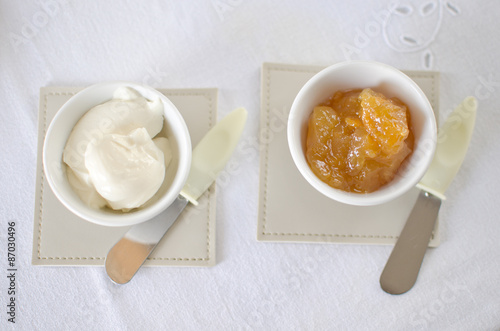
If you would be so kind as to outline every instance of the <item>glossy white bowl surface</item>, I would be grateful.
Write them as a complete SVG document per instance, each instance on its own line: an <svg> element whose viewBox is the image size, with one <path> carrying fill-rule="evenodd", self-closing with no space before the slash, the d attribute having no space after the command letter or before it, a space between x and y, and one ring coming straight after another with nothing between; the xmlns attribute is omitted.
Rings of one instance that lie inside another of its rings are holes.
<svg viewBox="0 0 500 331"><path fill-rule="evenodd" d="M424 93L414 81L402 72L388 65L376 62L366 61L350 61L336 64L326 68L315 75L304 85L297 95L292 105L287 126L287 135L289 147L293 160L303 177L317 190L326 196L337 201L353 205L375 205L384 203L402 195L416 185L423 176L428 168L435 152L437 132L434 113L430 104ZM415 138L414 151L400 168L396 176L391 182L374 192L365 194L352 193L333 188L323 182L313 173L306 160L306 141L308 121L314 107L322 102L326 101L334 92L345 90L371 88L389 97L397 97L407 105L411 114L412 128Z"/></svg>
<svg viewBox="0 0 500 331"><path fill-rule="evenodd" d="M86 88L73 96L60 109L51 122L46 134L43 149L43 158L44 172L51 189L63 205L78 216L90 222L106 226L127 226L147 221L164 211L176 198L184 185L190 170L192 147L189 133L183 118L177 109L167 97L150 87L133 83L123 82L99 83ZM62 160L64 147L73 128L81 117L89 110L95 106L112 99L114 91L121 86L127 86L133 88L149 100L159 96L163 104L165 121L162 133L169 139L172 150L172 161L167 169L164 184L146 207L127 212L114 211L108 208L96 209L87 206L78 196L69 184L66 172L67 167Z"/></svg>

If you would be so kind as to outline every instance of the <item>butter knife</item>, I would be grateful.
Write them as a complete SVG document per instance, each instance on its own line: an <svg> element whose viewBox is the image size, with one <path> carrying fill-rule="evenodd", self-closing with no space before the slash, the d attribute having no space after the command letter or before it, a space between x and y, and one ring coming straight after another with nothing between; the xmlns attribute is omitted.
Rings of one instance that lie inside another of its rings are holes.
<svg viewBox="0 0 500 331"><path fill-rule="evenodd" d="M197 200L212 184L231 156L243 131L247 116L247 111L243 108L238 108L229 114L215 125L203 138L193 150L191 168L185 185L176 200L167 208L165 212L146 222L132 226L125 234L109 251L105 263L106 272L112 281L118 284L124 284L130 281L187 205L189 201L197 206Z"/></svg>
<svg viewBox="0 0 500 331"><path fill-rule="evenodd" d="M411 289L415 283L436 221L441 203L445 198L444 194L458 171L466 154L472 134L475 122L477 106L477 100L472 97L467 97L449 116L443 126L439 129L436 152L428 170L417 186L421 190L410 215L394 247L380 278L380 285L385 292L392 294L402 294Z"/></svg>

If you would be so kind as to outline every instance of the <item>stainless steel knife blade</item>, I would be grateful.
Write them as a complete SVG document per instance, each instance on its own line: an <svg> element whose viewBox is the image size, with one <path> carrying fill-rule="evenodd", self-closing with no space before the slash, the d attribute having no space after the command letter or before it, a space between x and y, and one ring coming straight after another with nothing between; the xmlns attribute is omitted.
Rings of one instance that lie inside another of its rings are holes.
<svg viewBox="0 0 500 331"><path fill-rule="evenodd" d="M380 285L384 291L393 294L401 294L409 290L415 283L430 239L441 204L442 200L425 191L421 191L417 200L401 234L398 239L380 278Z"/></svg>
<svg viewBox="0 0 500 331"><path fill-rule="evenodd" d="M178 196L165 212L148 221L141 224L141 226L132 226L125 234L109 251L106 259L105 266L109 277L117 284L124 284L131 280L132 278L165 234L188 204L188 200L181 196Z"/></svg>

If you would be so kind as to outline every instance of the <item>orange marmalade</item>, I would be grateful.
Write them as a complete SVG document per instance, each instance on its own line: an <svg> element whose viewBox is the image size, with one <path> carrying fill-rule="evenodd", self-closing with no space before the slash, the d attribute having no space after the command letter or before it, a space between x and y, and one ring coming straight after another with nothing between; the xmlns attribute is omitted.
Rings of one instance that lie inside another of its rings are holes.
<svg viewBox="0 0 500 331"><path fill-rule="evenodd" d="M406 157L412 153L413 147L413 135L411 131L410 114L406 105L396 98L387 98L382 94L368 88L363 90L337 91L325 102L315 107L310 117L308 128L306 158L313 172L324 182L332 187L346 191L360 193L367 193L375 191L392 180Z"/></svg>

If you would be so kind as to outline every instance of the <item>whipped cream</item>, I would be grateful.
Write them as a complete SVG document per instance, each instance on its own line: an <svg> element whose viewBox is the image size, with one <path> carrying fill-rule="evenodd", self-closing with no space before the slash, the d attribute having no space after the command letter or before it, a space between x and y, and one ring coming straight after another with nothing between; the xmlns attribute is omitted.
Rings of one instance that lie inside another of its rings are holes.
<svg viewBox="0 0 500 331"><path fill-rule="evenodd" d="M63 160L68 166L68 179L70 184L82 200L92 208L101 208L107 206L113 209L125 211L142 206L156 193L164 181L165 173L172 156L168 139L164 137L155 137L163 128L163 106L159 98L151 101L146 99L136 91L126 86L116 89L112 99L89 110L78 122L73 129L64 149Z"/></svg>

